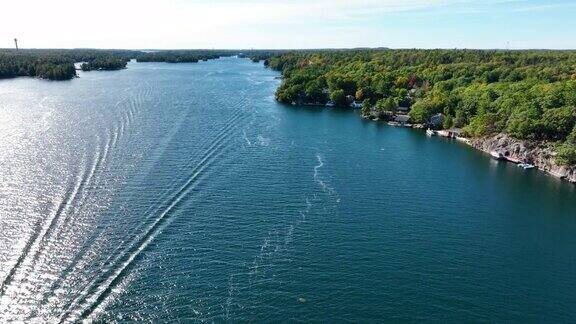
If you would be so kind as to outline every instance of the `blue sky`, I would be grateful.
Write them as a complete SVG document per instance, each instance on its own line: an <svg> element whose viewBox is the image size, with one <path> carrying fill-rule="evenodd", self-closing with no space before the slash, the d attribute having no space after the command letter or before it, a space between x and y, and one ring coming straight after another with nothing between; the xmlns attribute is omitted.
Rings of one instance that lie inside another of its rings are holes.
<svg viewBox="0 0 576 324"><path fill-rule="evenodd" d="M101 0L97 2L82 0L54 0L50 1L18 0L3 5L3 12L26 13L5 15L0 22L0 47L11 47L16 36L23 47L59 47L63 48L86 47L109 48L345 48L356 47L427 48L507 48L514 49L537 48L576 49L576 0L483 0L277 0L273 1L255 0Z"/></svg>

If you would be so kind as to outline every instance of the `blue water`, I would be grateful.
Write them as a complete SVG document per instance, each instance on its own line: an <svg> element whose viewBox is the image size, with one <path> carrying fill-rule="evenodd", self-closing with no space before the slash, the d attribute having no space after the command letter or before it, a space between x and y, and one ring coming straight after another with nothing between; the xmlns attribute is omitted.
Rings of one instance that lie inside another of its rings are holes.
<svg viewBox="0 0 576 324"><path fill-rule="evenodd" d="M227 58L194 64L130 63L127 70L112 72L88 72L69 82L51 82L27 78L0 80L0 321L23 320L47 322L88 320L119 321L342 322L505 322L574 322L576 318L576 187L539 173L490 160L488 156L457 143L438 138L428 138L419 131L391 127L359 118L355 112L284 106L274 102L278 74L248 60Z"/></svg>

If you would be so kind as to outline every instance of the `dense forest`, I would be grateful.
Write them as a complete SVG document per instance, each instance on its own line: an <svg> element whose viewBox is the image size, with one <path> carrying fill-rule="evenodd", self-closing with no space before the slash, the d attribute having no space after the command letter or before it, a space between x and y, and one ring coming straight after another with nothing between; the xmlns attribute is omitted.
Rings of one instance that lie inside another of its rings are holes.
<svg viewBox="0 0 576 324"><path fill-rule="evenodd" d="M515 138L547 141L557 143L558 159L562 164L576 164L576 51L427 50L351 50L330 52L320 51L298 51L268 57L265 64L273 69L282 71L284 79L276 94L278 100L287 103L312 103L323 104L331 100L334 104L343 106L347 104L346 97L364 102L362 112L366 115L389 115L401 106L410 108L409 115L413 123L427 123L434 114L442 113L444 118L440 128L461 128L466 136L477 137L498 133L507 133Z"/></svg>
<svg viewBox="0 0 576 324"><path fill-rule="evenodd" d="M10 49L0 49L0 79L5 78L11 78L21 76L37 77L52 80L68 80L76 77L76 71L74 65L75 62L86 62L82 69L86 70L100 69L107 70L117 69L125 67L127 61L131 58L135 57L141 53L137 51L117 50L73 49L21 49L17 51Z"/></svg>
<svg viewBox="0 0 576 324"><path fill-rule="evenodd" d="M31 53L18 53L0 52L0 79L22 76L38 77L53 80L68 80L76 76L76 71L72 60L68 58L57 55L45 54L43 55Z"/></svg>
<svg viewBox="0 0 576 324"><path fill-rule="evenodd" d="M194 63L222 57L236 55L239 51L227 50L176 50L146 51L122 50L76 49L21 49L17 51L12 49L0 49L0 79L24 76L37 77L52 80L68 80L74 78L76 74L74 63L82 62L81 69L85 71L98 70L116 70L125 68L129 60L134 59L140 62Z"/></svg>
<svg viewBox="0 0 576 324"><path fill-rule="evenodd" d="M287 53L287 50L250 50L243 53L237 50L158 50L152 51L81 49L21 49L17 51L13 49L0 49L0 79L24 76L37 77L52 80L68 80L74 78L76 74L74 63L82 62L80 67L83 71L102 70L117 70L126 68L128 60L135 59L139 62L193 63L235 55L252 58L255 63L272 56Z"/></svg>
<svg viewBox="0 0 576 324"><path fill-rule="evenodd" d="M266 65L267 63L269 58L274 56L278 56L289 53L294 52L293 50L248 50L242 52L238 54L238 57L243 58L248 58L253 61L251 62L257 63L263 60Z"/></svg>
<svg viewBox="0 0 576 324"><path fill-rule="evenodd" d="M91 61L83 63L80 68L84 71L101 70L118 70L126 68L127 60L122 58L106 57L108 58L97 58Z"/></svg>
<svg viewBox="0 0 576 324"><path fill-rule="evenodd" d="M222 50L166 50L162 51L152 51L139 54L136 58L138 62L155 62L178 63L195 63L201 61L205 61L222 57L235 55L238 51Z"/></svg>

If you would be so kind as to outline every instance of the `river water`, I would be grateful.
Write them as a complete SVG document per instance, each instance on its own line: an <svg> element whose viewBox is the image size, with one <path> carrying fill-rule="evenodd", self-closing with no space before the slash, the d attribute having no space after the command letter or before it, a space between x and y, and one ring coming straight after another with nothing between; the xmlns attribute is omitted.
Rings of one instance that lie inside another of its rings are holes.
<svg viewBox="0 0 576 324"><path fill-rule="evenodd" d="M352 111L282 106L273 99L278 74L248 60L228 58L194 64L130 63L126 71L81 73L79 78L65 83L24 78L0 80L0 320L58 321L101 320L274 322L283 321L327 322L414 321L465 322L469 321L574 322L576 317L576 187L541 174L496 161L463 145L438 138L428 138L419 131L394 128L361 119Z"/></svg>

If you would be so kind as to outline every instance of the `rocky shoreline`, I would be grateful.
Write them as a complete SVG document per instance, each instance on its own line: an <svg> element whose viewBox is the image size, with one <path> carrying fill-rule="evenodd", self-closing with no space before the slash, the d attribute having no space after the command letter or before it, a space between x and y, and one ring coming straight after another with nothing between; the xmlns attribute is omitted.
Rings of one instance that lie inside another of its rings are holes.
<svg viewBox="0 0 576 324"><path fill-rule="evenodd" d="M488 154L494 151L501 153L509 160L523 162L532 164L538 169L560 179L566 180L572 183L576 184L576 166L568 166L560 165L555 162L556 153L553 144L540 141L535 141L519 140L511 137L505 134L499 134L491 136L476 138L452 137L459 141ZM365 119L378 121L380 118L370 115L368 116L361 116ZM426 125L415 124L408 127L415 128L424 129ZM439 132L437 136L448 137ZM388 122L393 126L407 126L394 124Z"/></svg>
<svg viewBox="0 0 576 324"><path fill-rule="evenodd" d="M540 170L560 179L564 179L572 183L576 183L576 166L565 166L556 164L555 159L555 152L552 144L544 142L528 141L515 139L505 134L500 134L492 136L470 139L469 145L479 150L489 153L493 151L500 152L509 158L530 163Z"/></svg>
<svg viewBox="0 0 576 324"><path fill-rule="evenodd" d="M552 143L540 141L532 141L515 139L506 134L500 134L479 138L467 138L456 136L441 134L438 130L437 135L443 137L449 137L457 140L476 149L489 154L494 151L501 153L510 161L517 161L532 164L538 169L560 179L576 184L576 165L570 166L559 165L555 161L556 152ZM425 129L427 125L421 124L412 124L395 122L393 116L371 113L366 115L360 114L363 119L382 122L386 122L391 126L412 128L419 129Z"/></svg>

